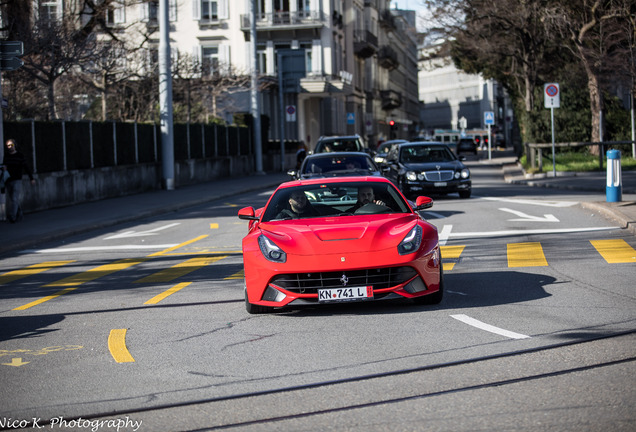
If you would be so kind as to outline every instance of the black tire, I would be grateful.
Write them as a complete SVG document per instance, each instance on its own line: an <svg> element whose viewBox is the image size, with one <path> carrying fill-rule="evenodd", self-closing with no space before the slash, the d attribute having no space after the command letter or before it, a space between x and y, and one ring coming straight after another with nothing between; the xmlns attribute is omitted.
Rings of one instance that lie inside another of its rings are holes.
<svg viewBox="0 0 636 432"><path fill-rule="evenodd" d="M459 197L463 199L465 199L470 198L471 194L471 189L467 190L459 191Z"/></svg>
<svg viewBox="0 0 636 432"><path fill-rule="evenodd" d="M441 303L443 298L444 290L444 281L443 270L441 262L441 253L440 255L440 281L439 290L435 293L419 297L413 299L413 302L417 305L433 305Z"/></svg>
<svg viewBox="0 0 636 432"><path fill-rule="evenodd" d="M256 305L249 303L247 293L245 290L245 303L246 311L251 314L263 314L270 313L275 309L273 308L264 306Z"/></svg>

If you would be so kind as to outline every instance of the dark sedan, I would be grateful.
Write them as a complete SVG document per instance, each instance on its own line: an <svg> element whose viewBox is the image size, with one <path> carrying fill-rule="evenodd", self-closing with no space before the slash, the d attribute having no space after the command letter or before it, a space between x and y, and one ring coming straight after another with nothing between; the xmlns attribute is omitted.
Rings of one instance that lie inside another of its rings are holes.
<svg viewBox="0 0 636 432"><path fill-rule="evenodd" d="M437 194L458 193L461 198L470 198L472 185L469 170L451 150L447 145L437 142L412 142L394 145L390 150L382 167L383 174L394 182L407 197L425 194Z"/></svg>
<svg viewBox="0 0 636 432"><path fill-rule="evenodd" d="M381 172L379 168L372 159L369 154L361 152L334 152L332 153L323 153L311 154L305 158L299 170L289 170L288 173L293 179L304 179L318 177L353 176L381 176Z"/></svg>

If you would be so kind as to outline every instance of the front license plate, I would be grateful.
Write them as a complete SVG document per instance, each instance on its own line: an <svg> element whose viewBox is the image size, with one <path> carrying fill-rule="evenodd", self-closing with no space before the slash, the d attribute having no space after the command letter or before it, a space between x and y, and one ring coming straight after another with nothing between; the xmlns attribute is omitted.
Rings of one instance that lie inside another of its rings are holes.
<svg viewBox="0 0 636 432"><path fill-rule="evenodd" d="M373 290L371 285L366 287L351 287L343 288L321 289L318 290L318 296L319 302L337 302L358 300L371 299L373 298Z"/></svg>
<svg viewBox="0 0 636 432"><path fill-rule="evenodd" d="M435 182L434 185L436 187L445 187L447 186L447 182Z"/></svg>

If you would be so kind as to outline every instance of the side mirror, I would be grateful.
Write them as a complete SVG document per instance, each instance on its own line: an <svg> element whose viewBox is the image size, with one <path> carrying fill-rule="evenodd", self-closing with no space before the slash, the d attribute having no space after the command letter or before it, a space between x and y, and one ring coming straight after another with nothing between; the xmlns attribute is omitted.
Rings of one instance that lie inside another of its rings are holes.
<svg viewBox="0 0 636 432"><path fill-rule="evenodd" d="M248 220L254 221L259 219L259 217L255 216L255 212L253 207L246 207L239 210L238 215L239 219Z"/></svg>
<svg viewBox="0 0 636 432"><path fill-rule="evenodd" d="M298 173L299 172L293 169L291 169L287 171L287 175L288 175L294 179L296 179L296 177Z"/></svg>
<svg viewBox="0 0 636 432"><path fill-rule="evenodd" d="M434 200L429 197L423 196L418 196L416 200L416 203L415 210L418 211L426 209L433 207L433 201Z"/></svg>

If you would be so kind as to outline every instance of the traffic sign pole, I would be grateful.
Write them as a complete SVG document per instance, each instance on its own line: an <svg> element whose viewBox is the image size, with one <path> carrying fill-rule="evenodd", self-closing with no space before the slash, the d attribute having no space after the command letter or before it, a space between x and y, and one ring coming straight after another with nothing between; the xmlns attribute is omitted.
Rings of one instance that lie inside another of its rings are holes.
<svg viewBox="0 0 636 432"><path fill-rule="evenodd" d="M545 83L544 86L544 104L545 108L550 108L551 112L552 147L553 175L556 178L555 142L554 119L554 108L560 108L560 89L558 83Z"/></svg>

